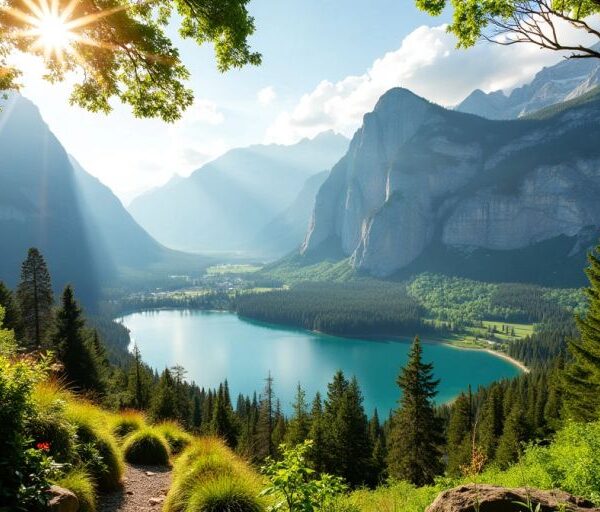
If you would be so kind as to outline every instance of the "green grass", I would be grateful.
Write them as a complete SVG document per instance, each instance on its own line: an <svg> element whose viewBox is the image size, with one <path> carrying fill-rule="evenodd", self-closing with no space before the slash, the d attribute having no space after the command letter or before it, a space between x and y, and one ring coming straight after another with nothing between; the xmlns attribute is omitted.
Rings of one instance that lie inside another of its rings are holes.
<svg viewBox="0 0 600 512"><path fill-rule="evenodd" d="M164 437L158 430L151 428L145 428L135 432L126 438L123 447L124 459L131 463L138 464L159 465L164 466L169 465L170 451L168 444Z"/></svg>
<svg viewBox="0 0 600 512"><path fill-rule="evenodd" d="M121 439L132 433L141 429L144 427L146 422L144 416L140 413L136 411L123 411L115 418L111 426L111 429L115 436Z"/></svg>
<svg viewBox="0 0 600 512"><path fill-rule="evenodd" d="M185 448L191 444L193 437L182 429L176 422L167 421L156 425L155 428L166 440L169 446L171 453L175 455L180 453Z"/></svg>
<svg viewBox="0 0 600 512"><path fill-rule="evenodd" d="M186 508L186 512L221 512L225 511L246 512L260 512L264 510L264 505L258 497L252 487L248 485L240 478L233 477L230 475L220 475L217 477L206 481L195 487Z"/></svg>
<svg viewBox="0 0 600 512"><path fill-rule="evenodd" d="M77 497L79 501L79 512L95 512L96 508L96 492L94 486L94 482L91 476L83 469L74 469L63 475L54 481L54 484L67 489L74 493Z"/></svg>

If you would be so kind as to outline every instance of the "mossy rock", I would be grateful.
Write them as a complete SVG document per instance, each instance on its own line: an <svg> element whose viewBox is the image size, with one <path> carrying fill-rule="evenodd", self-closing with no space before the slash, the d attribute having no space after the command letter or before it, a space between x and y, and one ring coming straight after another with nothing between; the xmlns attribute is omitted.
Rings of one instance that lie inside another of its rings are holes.
<svg viewBox="0 0 600 512"><path fill-rule="evenodd" d="M123 451L126 461L135 464L160 465L165 466L169 465L170 451L168 444L162 435L158 432L152 429L143 429L132 434L126 439L123 447Z"/></svg>

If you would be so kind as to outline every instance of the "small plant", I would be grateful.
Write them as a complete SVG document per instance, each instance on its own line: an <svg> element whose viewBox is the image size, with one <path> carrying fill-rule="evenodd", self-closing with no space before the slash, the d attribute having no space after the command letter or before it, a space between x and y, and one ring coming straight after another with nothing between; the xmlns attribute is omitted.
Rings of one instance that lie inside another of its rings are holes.
<svg viewBox="0 0 600 512"><path fill-rule="evenodd" d="M201 485L197 486L190 499L185 511L202 512L220 512L224 511L247 512L261 512L265 509L259 499L253 491L239 479L231 475L222 475L218 477L208 480Z"/></svg>
<svg viewBox="0 0 600 512"><path fill-rule="evenodd" d="M147 428L131 434L125 441L123 448L125 459L129 462L136 464L165 465L169 465L170 451L168 445L164 437L154 430Z"/></svg>
<svg viewBox="0 0 600 512"><path fill-rule="evenodd" d="M193 438L179 427L180 426L173 422L164 422L155 427L163 436L167 442L170 448L172 454L178 454L191 443Z"/></svg>
<svg viewBox="0 0 600 512"><path fill-rule="evenodd" d="M274 512L287 509L291 512L312 512L320 509L335 497L346 491L347 487L341 478L327 474L322 474L319 478L315 471L308 466L306 457L313 445L312 440L308 440L303 443L291 448L284 444L280 445L279 449L283 456L282 460L278 461L268 458L261 470L269 479L270 485L262 491L261 496L275 496L279 500L269 507L269 511Z"/></svg>
<svg viewBox="0 0 600 512"><path fill-rule="evenodd" d="M460 469L463 475L471 480L475 488L475 504L474 506L475 512L479 512L481 505L479 499L478 477L481 473L487 461L487 457L477 445L476 440L477 426L477 422L475 422L471 443L471 458L468 464L462 465Z"/></svg>

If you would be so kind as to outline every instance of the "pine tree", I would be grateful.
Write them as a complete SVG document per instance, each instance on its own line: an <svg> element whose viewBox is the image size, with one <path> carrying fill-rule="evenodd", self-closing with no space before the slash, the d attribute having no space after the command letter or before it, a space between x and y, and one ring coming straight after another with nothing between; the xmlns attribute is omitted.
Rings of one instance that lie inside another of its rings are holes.
<svg viewBox="0 0 600 512"><path fill-rule="evenodd" d="M284 441L286 434L287 426L286 421L281 409L281 405L279 400L277 400L276 405L274 419L274 424L272 436L272 441L277 458L281 456L279 447Z"/></svg>
<svg viewBox="0 0 600 512"><path fill-rule="evenodd" d="M447 454L448 458L447 469L448 473L453 476L460 476L461 468L469 462L472 453L473 419L473 409L471 389L470 388L468 394L461 393L452 405L451 413L448 425L447 438Z"/></svg>
<svg viewBox="0 0 600 512"><path fill-rule="evenodd" d="M221 437L231 448L235 448L237 440L237 428L233 412L229 398L229 394L224 385L220 384L214 403L210 429L212 434Z"/></svg>
<svg viewBox="0 0 600 512"><path fill-rule="evenodd" d="M439 446L443 443L441 421L435 416L433 402L439 381L433 379L433 365L422 363L422 349L418 336L414 341L407 364L402 371L397 382L403 393L400 402L400 407L395 413L390 434L388 457L388 470L391 477L406 480L418 486L432 483L436 475L440 474L443 468Z"/></svg>
<svg viewBox="0 0 600 512"><path fill-rule="evenodd" d="M62 295L61 307L56 314L55 329L52 336L53 345L57 351L58 357L63 366L63 375L68 385L76 389L98 392L104 392L104 384L101 379L101 373L92 346L88 341L84 330L85 322L80 308L75 300L72 287L67 285Z"/></svg>
<svg viewBox="0 0 600 512"><path fill-rule="evenodd" d="M175 383L171 372L166 368L162 373L153 394L150 410L150 415L153 420L157 421L173 419L177 419L176 396Z"/></svg>
<svg viewBox="0 0 600 512"><path fill-rule="evenodd" d="M21 270L21 280L17 290L17 298L21 314L24 340L29 344L33 344L37 348L41 347L52 321L52 312L53 298L50 275L44 258L36 248L30 248L26 259L23 263Z"/></svg>
<svg viewBox="0 0 600 512"><path fill-rule="evenodd" d="M269 371L268 377L265 380L265 387L260 400L258 420L255 446L256 450L256 455L259 460L263 460L267 457L273 457L275 454L275 449L272 438L275 420L275 402L273 386L273 379Z"/></svg>
<svg viewBox="0 0 600 512"><path fill-rule="evenodd" d="M303 442L308 438L310 427L310 419L308 411L308 407L306 401L306 395L300 384L298 382L295 400L293 406L293 415L289 423L286 435L286 443L289 445L294 446Z"/></svg>
<svg viewBox="0 0 600 512"><path fill-rule="evenodd" d="M517 403L512 409L505 422L503 433L498 444L495 461L501 468L505 468L517 460L522 451L523 445L530 437L530 428L527 422L522 405Z"/></svg>
<svg viewBox="0 0 600 512"><path fill-rule="evenodd" d="M313 447L309 455L314 470L320 473L325 471L325 452L326 448L325 439L325 428L323 407L320 393L317 392L313 401L311 409L311 424L308 436L313 442Z"/></svg>
<svg viewBox="0 0 600 512"><path fill-rule="evenodd" d="M482 406L481 419L477 427L477 437L482 451L486 458L490 461L494 459L497 445L502 433L503 425L503 408L502 391L501 386L493 385Z"/></svg>
<svg viewBox="0 0 600 512"><path fill-rule="evenodd" d="M201 428L202 422L202 412L201 395L195 392L193 399L192 422L192 429L197 432L199 432Z"/></svg>
<svg viewBox="0 0 600 512"><path fill-rule="evenodd" d="M589 305L585 316L576 316L576 322L580 335L579 339L569 340L568 346L572 359L572 363L568 365L565 377L565 407L567 415L573 419L587 421L597 420L600 414L600 265L599 246L594 253L590 253L588 258L590 265L586 270L587 275L590 285L586 290Z"/></svg>
<svg viewBox="0 0 600 512"><path fill-rule="evenodd" d="M4 282L0 281L0 304L4 309L4 323L3 328L7 330L13 330L18 342L22 337L22 323L20 311L16 300L11 290L6 286Z"/></svg>
<svg viewBox="0 0 600 512"><path fill-rule="evenodd" d="M369 421L368 429L370 442L372 447L372 463L372 481L376 484L384 480L386 465L386 457L385 434L380 422L377 409L375 409L373 415Z"/></svg>
<svg viewBox="0 0 600 512"><path fill-rule="evenodd" d="M147 401L144 396L143 392L142 371L142 362L141 353L136 342L133 349L134 363L134 374L135 402L136 408L140 410L144 409L147 405Z"/></svg>
<svg viewBox="0 0 600 512"><path fill-rule="evenodd" d="M324 408L323 417L324 423L327 427L324 431L324 441L325 447L323 457L326 472L334 474L338 474L342 463L342 454L346 445L346 441L340 427L337 423L344 396L348 388L349 383L340 369L334 375L333 380L328 385L327 398L324 403Z"/></svg>

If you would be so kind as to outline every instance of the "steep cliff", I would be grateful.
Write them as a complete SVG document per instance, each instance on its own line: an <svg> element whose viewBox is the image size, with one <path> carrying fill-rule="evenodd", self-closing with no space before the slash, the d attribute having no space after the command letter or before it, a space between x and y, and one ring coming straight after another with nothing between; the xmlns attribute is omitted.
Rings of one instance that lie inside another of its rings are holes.
<svg viewBox="0 0 600 512"><path fill-rule="evenodd" d="M425 259L432 261L432 250L438 254L448 251L464 255L466 260L479 250L487 251L488 259L491 250L501 256L559 237L567 237L567 256L584 252L587 246L580 239L585 235L588 244L591 231L600 225L600 125L596 122L600 111L600 101L596 97L541 120L495 121L444 109L400 88L388 92L380 99L373 112L366 115L362 126L354 136L348 152L334 168L317 195L313 217L301 252L312 259L336 254L349 257L356 268L382 278L418 265Z"/></svg>

